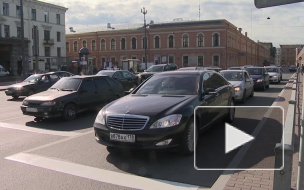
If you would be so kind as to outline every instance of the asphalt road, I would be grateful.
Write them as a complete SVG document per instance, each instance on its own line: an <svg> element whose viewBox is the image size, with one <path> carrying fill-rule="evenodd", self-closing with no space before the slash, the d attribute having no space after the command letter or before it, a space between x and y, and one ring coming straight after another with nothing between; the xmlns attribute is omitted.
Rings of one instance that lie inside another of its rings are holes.
<svg viewBox="0 0 304 190"><path fill-rule="evenodd" d="M184 157L175 152L169 151L126 151L109 149L95 142L92 126L97 112L87 112L82 114L75 120L67 122L58 119L35 122L33 117L23 115L20 108L23 98L13 100L2 91L0 97L0 189L171 189L188 189L200 187L210 188L222 172L222 170L208 171L199 171L194 169L194 156ZM237 150L226 156L215 156L217 152L222 152L224 141L224 124L220 122L200 136L198 144L198 157L197 164L201 167L208 167L215 168L227 166L236 154ZM292 74L287 71L283 76L284 81L279 84L271 84L269 89L265 91L256 91L253 98L249 98L245 104L237 104L241 106L270 106L276 98ZM252 132L268 109L252 110L247 110L236 112L236 119L233 124L239 127L247 126L241 129L248 133Z"/></svg>

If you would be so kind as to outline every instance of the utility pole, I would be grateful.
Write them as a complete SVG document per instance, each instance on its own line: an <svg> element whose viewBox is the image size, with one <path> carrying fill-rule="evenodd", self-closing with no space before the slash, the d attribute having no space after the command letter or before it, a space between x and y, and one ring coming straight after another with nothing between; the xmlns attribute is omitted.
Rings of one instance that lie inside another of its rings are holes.
<svg viewBox="0 0 304 190"><path fill-rule="evenodd" d="M144 17L144 28L145 32L144 41L145 57L145 69L147 69L147 40L146 29L147 25L146 27L146 21L145 16L147 13L147 9L146 11L144 6L142 10L141 8L141 13L143 13Z"/></svg>
<svg viewBox="0 0 304 190"><path fill-rule="evenodd" d="M22 65L22 74L25 75L27 70L25 62L25 52L24 37L24 25L23 10L23 0L20 0L20 12L21 16L20 14L21 30L21 49Z"/></svg>

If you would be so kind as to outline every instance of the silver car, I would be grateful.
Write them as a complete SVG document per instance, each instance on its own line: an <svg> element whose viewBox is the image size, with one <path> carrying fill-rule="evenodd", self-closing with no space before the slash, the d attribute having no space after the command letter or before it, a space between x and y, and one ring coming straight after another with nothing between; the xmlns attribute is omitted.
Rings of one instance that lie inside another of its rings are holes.
<svg viewBox="0 0 304 190"><path fill-rule="evenodd" d="M269 81L272 82L280 83L280 82L282 79L282 72L280 68L276 66L270 66L266 67L266 69L269 75Z"/></svg>
<svg viewBox="0 0 304 190"><path fill-rule="evenodd" d="M240 101L243 103L246 101L247 97L252 97L254 94L254 82L253 80L247 72L246 70L223 70L225 71L220 71L220 74L234 86L235 90L235 97L236 101Z"/></svg>

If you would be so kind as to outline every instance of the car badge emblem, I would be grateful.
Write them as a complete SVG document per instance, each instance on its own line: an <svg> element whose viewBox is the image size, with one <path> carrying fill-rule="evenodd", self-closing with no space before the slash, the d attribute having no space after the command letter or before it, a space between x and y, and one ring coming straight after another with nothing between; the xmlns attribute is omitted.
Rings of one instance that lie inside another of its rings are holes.
<svg viewBox="0 0 304 190"><path fill-rule="evenodd" d="M130 112L130 107L128 106L126 106L126 113L125 111L126 114Z"/></svg>

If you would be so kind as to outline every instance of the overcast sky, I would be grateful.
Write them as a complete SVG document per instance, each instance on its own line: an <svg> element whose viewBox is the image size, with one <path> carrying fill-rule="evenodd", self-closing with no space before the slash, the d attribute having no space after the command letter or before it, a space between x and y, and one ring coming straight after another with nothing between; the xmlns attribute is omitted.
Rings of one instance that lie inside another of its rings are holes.
<svg viewBox="0 0 304 190"><path fill-rule="evenodd" d="M255 41L272 42L275 47L279 47L280 44L304 44L304 2L281 6L259 9L254 6L254 0L162 0L90 0L86 1L80 0L40 0L42 1L62 6L68 8L66 15L66 23L67 33L69 33L68 27L73 27L76 33L102 30L106 29L107 23L111 23L111 26L117 29L122 28L131 28L138 25L143 24L143 15L140 10L145 7L147 11L146 18L148 24L152 19L155 23L164 22L170 22L177 18L185 20L199 20L199 15L201 20L226 19L237 27L243 29L243 33L248 31L248 36Z"/></svg>

